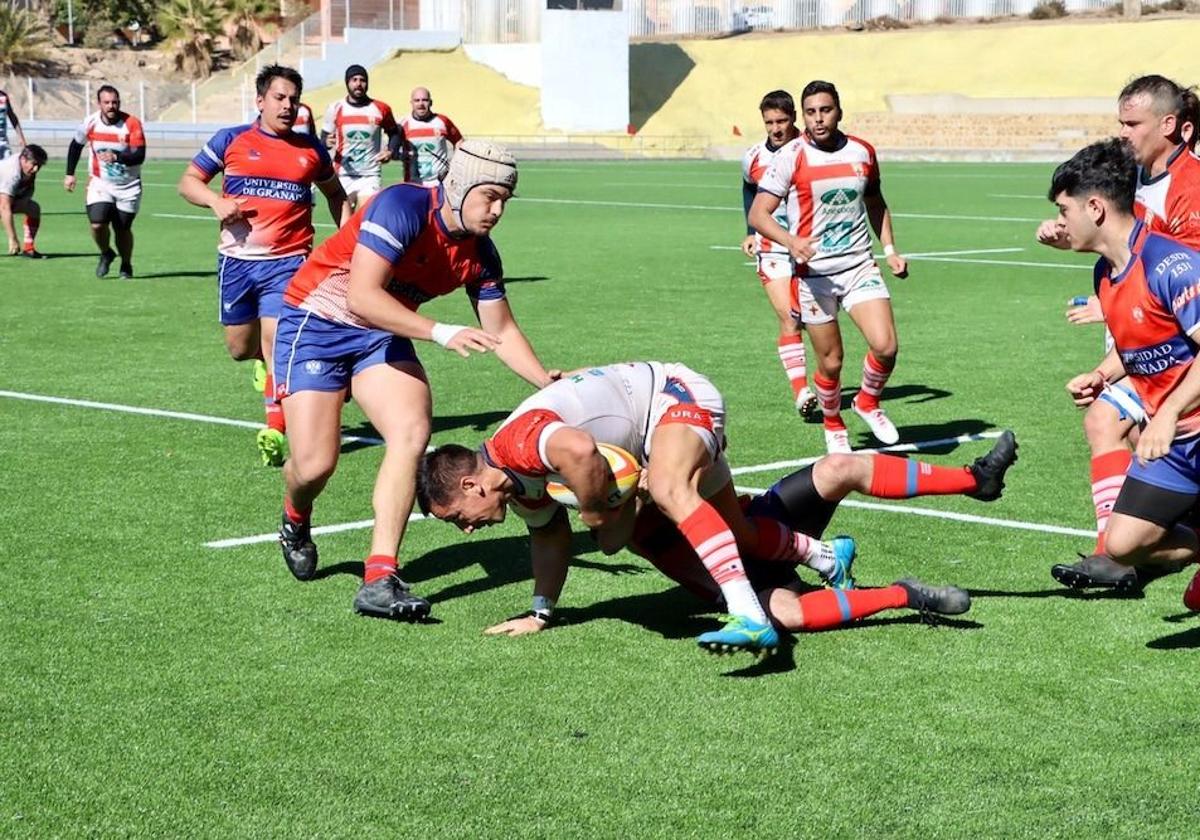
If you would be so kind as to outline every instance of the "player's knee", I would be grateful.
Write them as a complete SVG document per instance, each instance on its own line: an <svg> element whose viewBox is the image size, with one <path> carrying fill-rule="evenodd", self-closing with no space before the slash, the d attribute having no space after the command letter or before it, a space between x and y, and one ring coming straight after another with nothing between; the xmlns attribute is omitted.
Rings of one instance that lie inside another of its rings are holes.
<svg viewBox="0 0 1200 840"><path fill-rule="evenodd" d="M863 491L864 486L869 488L871 466L869 458L860 455L846 454L828 454L813 465L813 481L824 499L840 499L853 490Z"/></svg>
<svg viewBox="0 0 1200 840"><path fill-rule="evenodd" d="M775 625L785 630L796 631L803 628L803 613L799 605L799 600L794 592L786 589L775 589L760 592L758 596L766 611Z"/></svg>
<svg viewBox="0 0 1200 840"><path fill-rule="evenodd" d="M430 423L424 418L400 424L384 433L385 442L388 452L396 452L413 459L419 459L426 449L431 433Z"/></svg>
<svg viewBox="0 0 1200 840"><path fill-rule="evenodd" d="M26 204L26 213L27 217L33 220L40 219L41 211L40 206L35 200L29 199Z"/></svg>
<svg viewBox="0 0 1200 840"><path fill-rule="evenodd" d="M258 357L260 351L257 342L238 337L231 337L227 336L225 344L230 355L235 361L247 361Z"/></svg>
<svg viewBox="0 0 1200 840"><path fill-rule="evenodd" d="M840 375L843 363L843 351L841 347L818 353L817 358L818 366L822 373L832 378Z"/></svg>
<svg viewBox="0 0 1200 840"><path fill-rule="evenodd" d="M1140 534L1137 530L1118 526L1108 528L1105 539L1105 550L1109 557L1118 563L1126 565L1136 565L1148 556L1153 545L1149 543L1144 534Z"/></svg>
<svg viewBox="0 0 1200 840"><path fill-rule="evenodd" d="M298 445L289 437L290 451L287 463L287 468L293 483L305 487L323 487L332 475L337 465L337 453L336 449L331 452L322 451Z"/></svg>
<svg viewBox="0 0 1200 840"><path fill-rule="evenodd" d="M1083 427L1085 437L1094 453L1106 451L1122 447L1125 435L1118 414L1107 402L1097 401L1092 403L1084 414Z"/></svg>
<svg viewBox="0 0 1200 840"><path fill-rule="evenodd" d="M894 367L898 353L898 341L893 337L892 341L882 343L878 346L871 347L871 354L882 364L887 368Z"/></svg>

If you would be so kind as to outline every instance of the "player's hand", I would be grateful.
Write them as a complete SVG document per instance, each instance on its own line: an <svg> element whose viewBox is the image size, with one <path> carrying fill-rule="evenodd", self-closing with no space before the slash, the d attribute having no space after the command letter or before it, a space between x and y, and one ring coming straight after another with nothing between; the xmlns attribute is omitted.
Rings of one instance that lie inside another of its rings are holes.
<svg viewBox="0 0 1200 840"><path fill-rule="evenodd" d="M619 508L607 508L600 510L593 510L587 511L580 509L579 513L580 519L587 527L594 529L601 529L608 526L617 521L620 517L623 506Z"/></svg>
<svg viewBox="0 0 1200 840"><path fill-rule="evenodd" d="M816 250L812 243L812 239L807 237L791 237L788 247L789 252L793 259L799 264L807 263L815 254Z"/></svg>
<svg viewBox="0 0 1200 840"><path fill-rule="evenodd" d="M526 616L509 620L485 629L484 634L489 635L521 636L540 632L547 626L546 622L532 616Z"/></svg>
<svg viewBox="0 0 1200 840"><path fill-rule="evenodd" d="M753 258L756 256L755 243L755 234L748 234L743 240L741 244L741 251L748 257Z"/></svg>
<svg viewBox="0 0 1200 840"><path fill-rule="evenodd" d="M1071 396L1076 406L1082 408L1088 406L1099 396L1105 385L1105 378L1100 372L1095 370L1075 376L1066 385L1066 389Z"/></svg>
<svg viewBox="0 0 1200 840"><path fill-rule="evenodd" d="M102 150L96 153L96 158L105 163L112 163L117 160L117 156L112 150Z"/></svg>
<svg viewBox="0 0 1200 840"><path fill-rule="evenodd" d="M1046 220L1039 225L1036 232L1036 239L1041 244L1060 249L1069 249L1065 225L1057 220Z"/></svg>
<svg viewBox="0 0 1200 840"><path fill-rule="evenodd" d="M388 162L392 159L390 151L386 149L384 149L375 156L375 161L382 164Z"/></svg>
<svg viewBox="0 0 1200 840"><path fill-rule="evenodd" d="M493 350L502 342L499 337L479 329L466 327L457 332L445 345L446 349L457 353L464 358L469 357L472 352L485 353Z"/></svg>
<svg viewBox="0 0 1200 840"><path fill-rule="evenodd" d="M1169 452L1176 433L1177 415L1169 410L1165 411L1160 407L1159 413L1154 416L1140 434L1135 451L1136 456L1139 462L1144 463L1164 457Z"/></svg>
<svg viewBox="0 0 1200 840"><path fill-rule="evenodd" d="M77 181L75 176L69 175L64 177L63 185L65 190L69 192L73 192L76 186Z"/></svg>
<svg viewBox="0 0 1200 840"><path fill-rule="evenodd" d="M239 201L222 197L216 197L211 205L211 208L218 220L223 224L227 224L238 220L244 217L241 205Z"/></svg>
<svg viewBox="0 0 1200 840"><path fill-rule="evenodd" d="M902 256L898 254L892 254L886 257L886 259L893 276L902 279L907 277L908 273L906 259Z"/></svg>
<svg viewBox="0 0 1200 840"><path fill-rule="evenodd" d="M1078 325L1104 322L1104 315L1098 297L1094 295L1088 297L1086 305L1069 307L1066 312L1066 318L1069 323Z"/></svg>
<svg viewBox="0 0 1200 840"><path fill-rule="evenodd" d="M16 242L9 240L7 248L7 252L9 256L17 256L20 252L20 247Z"/></svg>

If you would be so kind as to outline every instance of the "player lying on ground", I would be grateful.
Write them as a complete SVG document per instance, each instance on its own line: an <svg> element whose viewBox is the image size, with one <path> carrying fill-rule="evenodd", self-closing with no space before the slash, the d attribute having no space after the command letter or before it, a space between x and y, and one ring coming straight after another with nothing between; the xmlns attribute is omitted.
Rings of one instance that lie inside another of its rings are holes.
<svg viewBox="0 0 1200 840"><path fill-rule="evenodd" d="M1121 137L1129 147L1138 166L1134 204L1136 214L1152 232L1168 235L1192 248L1200 247L1200 162L1188 150L1195 141L1195 127L1200 118L1198 103L1193 92L1160 75L1136 78L1124 87L1117 100ZM1143 405L1128 380L1114 378L1086 408L1082 425L1091 453L1091 485L1098 533L1092 551L1075 563L1054 565L1050 574L1065 585L1077 588L1099 587L1138 592L1146 582L1144 575L1109 558L1104 547L1107 523L1129 467L1138 429L1147 421ZM1043 221L1036 234L1040 243L1063 250L1069 247L1060 219ZM1098 299L1093 295L1085 305L1068 310L1068 320L1077 324L1104 321ZM1111 335L1106 335L1105 352L1111 350Z"/></svg>
<svg viewBox="0 0 1200 840"><path fill-rule="evenodd" d="M1115 139L1089 145L1055 170L1048 196L1057 205L1059 223L1072 250L1099 254L1095 272L1095 289L1115 346L1096 369L1073 378L1066 387L1077 405L1086 406L1097 399L1108 382L1127 374L1150 419L1138 438L1135 455L1108 522L1106 548L1111 559L1128 567L1154 567L1155 573L1175 571L1196 560L1200 545L1196 529L1183 523L1200 498L1200 369L1195 363L1195 337L1200 328L1200 253L1170 238L1154 233L1134 215L1136 164L1128 147ZM1184 599L1188 608L1200 609L1200 588L1194 580Z"/></svg>

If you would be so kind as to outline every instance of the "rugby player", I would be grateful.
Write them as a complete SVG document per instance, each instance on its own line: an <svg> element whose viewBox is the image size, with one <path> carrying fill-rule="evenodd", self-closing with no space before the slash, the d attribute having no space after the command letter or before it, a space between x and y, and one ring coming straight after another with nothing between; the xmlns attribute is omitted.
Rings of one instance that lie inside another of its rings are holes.
<svg viewBox="0 0 1200 840"><path fill-rule="evenodd" d="M0 222L6 234L8 247L7 252L10 256L21 254L29 258L41 259L45 256L36 249L35 240L40 224L40 206L33 198L36 185L36 176L47 160L47 153L40 145L34 144L24 147L19 154L0 161ZM16 213L24 214L23 239L18 240L13 218Z"/></svg>
<svg viewBox="0 0 1200 840"><path fill-rule="evenodd" d="M1167 235L1192 248L1200 248L1200 162L1190 153L1189 141L1195 141L1196 105L1195 94L1163 76L1153 75L1134 79L1119 93L1118 112L1122 138L1129 146L1138 167L1135 195L1135 213L1151 231ZM1135 570L1111 560L1105 552L1106 525L1130 464L1139 426L1145 422L1145 413L1137 393L1127 381L1110 381L1101 395L1087 406L1082 425L1091 453L1091 484L1098 533L1092 552L1075 563L1054 565L1050 572L1056 580L1075 588L1102 587L1137 591L1145 581ZM1059 219L1043 222L1037 230L1038 241L1055 248L1069 248ZM1092 296L1086 305L1068 310L1068 320L1079 325L1102 320L1098 298Z"/></svg>
<svg viewBox="0 0 1200 840"><path fill-rule="evenodd" d="M369 76L364 66L355 64L345 68L346 97L331 103L325 113L320 136L323 145L332 142L334 164L352 211L381 189L382 163L402 157L404 134L397 124L389 105L368 95ZM388 138L387 148L383 147L382 136L385 132Z"/></svg>
<svg viewBox="0 0 1200 840"><path fill-rule="evenodd" d="M434 185L443 178L457 146L462 142L463 136L451 118L432 110L432 99L430 91L424 87L417 87L410 94L411 113L403 118L400 123L414 156L414 165L410 167L409 177L411 181Z"/></svg>
<svg viewBox="0 0 1200 840"><path fill-rule="evenodd" d="M546 475L557 472L579 499L580 519L597 532L599 545L607 553L615 553L629 541L634 523L634 505L608 509L605 489L611 471L595 445L599 442L620 446L644 465L647 490L657 506L682 532L726 601L732 619L723 629L702 634L697 641L707 649L771 650L778 645L778 636L749 582L743 566L743 552L785 562L804 562L837 588L852 588L853 539L840 537L827 544L796 533L773 521L747 519L741 512L725 456L725 406L721 394L705 377L678 363L639 362L581 370L547 387L520 404L478 454L462 447L444 446L424 457L417 487L422 509L469 532L504 518L507 501L529 526L535 582L535 609L550 609L561 593L569 553L570 531L563 508L545 493Z"/></svg>
<svg viewBox="0 0 1200 840"><path fill-rule="evenodd" d="M517 162L499 145L478 141L463 144L444 182L436 188L401 183L384 189L316 250L287 286L275 347L278 390L287 419L291 456L284 466L285 494L280 540L286 565L298 580L311 580L319 562L310 527L312 506L336 467L340 446L340 414L347 393L353 396L386 443L372 501L375 519L363 583L353 602L360 615L418 620L428 615L430 603L412 593L397 572L397 554L413 504L417 466L430 436L432 395L412 340L432 341L463 356L492 351L515 373L538 388L552 381L516 322L505 294L500 257L489 235L500 220L517 184ZM420 304L464 286L481 328L436 322L417 313Z"/></svg>
<svg viewBox="0 0 1200 840"><path fill-rule="evenodd" d="M1195 528L1182 524L1200 497L1200 365L1195 365L1195 338L1200 325L1200 252L1151 230L1135 213L1136 162L1128 147L1115 139L1089 145L1055 170L1047 197L1056 204L1062 236L1073 251L1097 253L1094 286L1115 346L1096 369L1074 377L1065 386L1076 404L1084 407L1097 399L1108 382L1127 375L1150 418L1138 437L1134 456L1107 524L1106 552L1114 562L1148 572L1151 577L1177 570L1196 560L1200 545Z"/></svg>
<svg viewBox="0 0 1200 840"><path fill-rule="evenodd" d="M801 103L806 132L777 155L770 169L763 176L749 215L750 224L767 239L786 245L797 266L796 306L817 357L817 372L811 377L822 411L828 453L850 452L849 436L841 415L841 377L843 346L837 320L839 307L844 308L863 334L869 349L864 359L862 382L852 406L880 442L891 445L899 440L898 432L879 404L880 395L895 365L898 345L889 292L872 255L869 226L879 239L892 274L907 277L907 261L896 252L890 212L881 190L879 165L872 145L839 130L842 113L838 93L832 82L812 81L804 88ZM784 201L790 228L785 229L772 215Z"/></svg>
<svg viewBox="0 0 1200 840"><path fill-rule="evenodd" d="M263 392L267 426L258 432L255 439L265 466L280 466L286 457L285 418L274 396L272 349L284 287L312 250L313 238L311 188L314 183L325 194L334 223L340 224L349 214L328 153L314 137L292 132L302 89L302 78L293 68L269 64L256 76L256 104L261 116L253 123L219 130L190 163L179 183L179 194L190 203L211 209L221 225L218 252L219 307L226 347L235 360L265 359L269 368ZM219 172L223 172L222 192L218 195L207 184Z"/></svg>
<svg viewBox="0 0 1200 840"><path fill-rule="evenodd" d="M126 279L133 277L132 258L134 243L132 225L140 205L142 190L140 168L145 159L146 143L140 119L121 110L119 91L107 83L97 90L98 109L77 128L68 148L64 188L72 193L76 185L75 173L83 150L87 148L89 174L85 202L93 240L101 252L95 272L97 277L106 277L113 261L120 255L119 278ZM110 238L116 241L116 253L110 246Z"/></svg>
<svg viewBox="0 0 1200 840"><path fill-rule="evenodd" d="M9 97L4 90L0 90L0 161L10 157L11 150L8 135L8 130L10 125L15 131L20 143L23 149L27 144L26 139L18 117Z"/></svg>
<svg viewBox="0 0 1200 840"><path fill-rule="evenodd" d="M793 263L786 247L770 240L757 233L747 220L747 234L741 245L744 255L756 260L758 276L779 322L777 352L790 383L794 405L801 416L806 416L818 407L816 396L808 386L804 342L800 323L793 312L792 299ZM782 148L798 138L795 106L791 95L782 89L768 92L761 100L759 108L767 133L766 138L750 147L743 156L743 204L747 219L758 188L758 183ZM782 226L787 225L786 208L776 211L775 219Z"/></svg>

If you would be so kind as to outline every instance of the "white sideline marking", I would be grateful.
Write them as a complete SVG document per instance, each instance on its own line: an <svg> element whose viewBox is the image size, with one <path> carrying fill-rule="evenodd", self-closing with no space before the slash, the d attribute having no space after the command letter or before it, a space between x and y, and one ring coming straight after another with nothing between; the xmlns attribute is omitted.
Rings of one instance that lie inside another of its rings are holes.
<svg viewBox="0 0 1200 840"><path fill-rule="evenodd" d="M988 198L1019 199L1046 200L1045 195L1013 194L988 194Z"/></svg>
<svg viewBox="0 0 1200 840"><path fill-rule="evenodd" d="M211 215L186 214L168 213L155 213L151 215L158 218L186 220L195 221L216 222L216 217ZM313 222L314 227L323 228L336 228L337 226L332 223L326 222L317 222Z"/></svg>
<svg viewBox="0 0 1200 840"><path fill-rule="evenodd" d="M227 548L262 543L277 542L279 538L279 532L274 532L246 537L217 540L204 543L204 547L215 548ZM374 524L373 518L360 521L313 527L310 532L315 535L327 534L369 528ZM409 516L408 522L420 521L429 518L419 513L414 513Z"/></svg>
<svg viewBox="0 0 1200 840"><path fill-rule="evenodd" d="M0 396L14 399L112 411L117 412L232 426L244 428L259 429L263 428L263 423L193 413L68 398L4 390L0 390ZM363 443L371 445L383 445L383 440L379 438L343 435L341 439L344 443Z"/></svg>
<svg viewBox="0 0 1200 840"><path fill-rule="evenodd" d="M1019 247L980 249L908 253L901 254L907 259L922 258L926 259L934 257L967 255L1013 253L1022 252L1026 249ZM731 245L709 245L711 250L725 250L740 251L742 247ZM884 259L886 255L880 254L874 254L874 259Z"/></svg>
<svg viewBox="0 0 1200 840"><path fill-rule="evenodd" d="M914 452L954 443L963 443L998 438L1003 432L995 431L927 441L900 444L874 449L855 449L854 454L864 453L869 454L903 452ZM803 467L815 463L824 455L799 459L774 462L730 469L733 476L777 470Z"/></svg>
<svg viewBox="0 0 1200 840"><path fill-rule="evenodd" d="M1094 267L1090 265L1084 265L1057 263L1049 263L1026 261L995 260L971 258L939 257L918 257L915 259L928 261L956 263L1043 268L1052 268L1093 271Z"/></svg>

